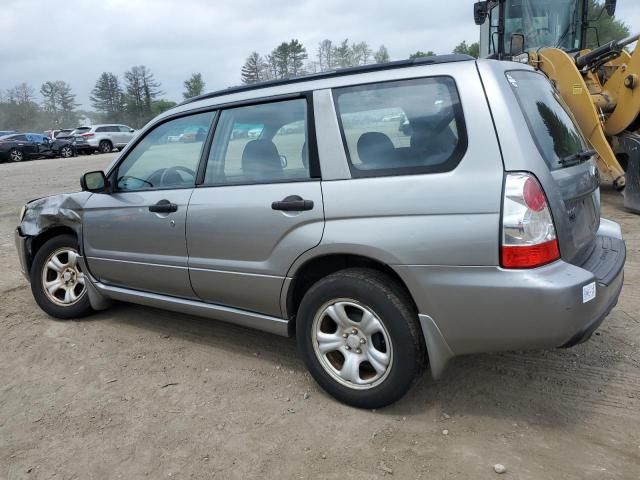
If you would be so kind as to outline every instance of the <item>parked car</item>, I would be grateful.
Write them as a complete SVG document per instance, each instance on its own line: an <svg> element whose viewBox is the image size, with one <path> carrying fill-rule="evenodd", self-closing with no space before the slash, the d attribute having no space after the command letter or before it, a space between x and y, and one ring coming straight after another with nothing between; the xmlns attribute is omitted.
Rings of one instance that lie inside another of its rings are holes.
<svg viewBox="0 0 640 480"><path fill-rule="evenodd" d="M18 162L30 159L60 157L67 158L75 155L76 153L72 142L65 140L51 140L46 136L42 134L30 133L7 135L0 138L0 161L7 161Z"/></svg>
<svg viewBox="0 0 640 480"><path fill-rule="evenodd" d="M616 304L622 287L626 249L619 225L600 217L599 183L594 155L550 81L526 65L460 56L446 56L351 69L299 79L246 86L201 96L157 117L106 171L87 172L81 180L82 192L39 199L25 205L15 237L20 262L39 307L56 318L79 318L119 300L213 318L282 335L295 335L305 364L320 386L341 401L358 407L377 408L395 402L409 389L428 357L431 374L437 379L453 356L482 352L574 346L588 339ZM396 122L380 123L381 111L401 110L411 125L411 142L398 141ZM167 135L205 125L207 136L191 143L168 143ZM239 125L261 126L259 138L234 136ZM299 134L281 134L292 124L303 124Z"/></svg>
<svg viewBox="0 0 640 480"><path fill-rule="evenodd" d="M79 154L90 155L95 151L94 147L90 145L86 139L81 135L75 134L69 133L59 133L56 138L58 140L66 140L72 143L75 152Z"/></svg>
<svg viewBox="0 0 640 480"><path fill-rule="evenodd" d="M115 148L120 149L124 148L134 136L135 130L125 125L113 124L106 124L104 125L83 126L75 129L72 133L82 135L87 141L90 146L96 151L103 153L109 153Z"/></svg>
<svg viewBox="0 0 640 480"><path fill-rule="evenodd" d="M55 139L59 137L60 136L66 136L71 133L74 129L70 128L68 129L64 129L48 130L44 132L44 135L51 139Z"/></svg>

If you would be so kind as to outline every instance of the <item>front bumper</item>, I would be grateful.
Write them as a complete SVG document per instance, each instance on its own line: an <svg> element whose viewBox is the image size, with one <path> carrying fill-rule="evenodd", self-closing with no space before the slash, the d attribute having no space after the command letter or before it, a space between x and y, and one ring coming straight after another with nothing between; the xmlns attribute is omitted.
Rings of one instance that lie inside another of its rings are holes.
<svg viewBox="0 0 640 480"><path fill-rule="evenodd" d="M23 236L21 232L19 226L14 233L14 239L19 259L20 267L22 273L29 282L30 280L29 272L30 270L30 260L29 251L27 243L29 237Z"/></svg>
<svg viewBox="0 0 640 480"><path fill-rule="evenodd" d="M588 338L616 304L623 285L623 268L626 255L626 248L617 224L603 220L594 249L589 258L579 267L561 260L533 270L506 270L498 267L400 266L393 267L407 285L417 304L422 320L429 319L433 322L430 332L440 334L439 344L450 351L451 356L483 352L549 348L574 345ZM585 290L595 282L595 298L584 297Z"/></svg>

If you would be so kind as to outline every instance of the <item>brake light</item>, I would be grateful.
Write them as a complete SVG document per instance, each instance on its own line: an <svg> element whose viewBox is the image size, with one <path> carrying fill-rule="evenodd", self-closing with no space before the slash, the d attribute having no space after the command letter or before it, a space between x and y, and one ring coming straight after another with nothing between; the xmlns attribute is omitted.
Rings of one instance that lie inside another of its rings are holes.
<svg viewBox="0 0 640 480"><path fill-rule="evenodd" d="M506 177L502 217L501 267L507 268L520 269L538 267L552 262L560 258L560 253L554 224L545 194L537 179L532 174L521 172L516 173L508 173Z"/></svg>
<svg viewBox="0 0 640 480"><path fill-rule="evenodd" d="M95 136L95 134L93 133L84 133L80 135L85 138L89 138Z"/></svg>

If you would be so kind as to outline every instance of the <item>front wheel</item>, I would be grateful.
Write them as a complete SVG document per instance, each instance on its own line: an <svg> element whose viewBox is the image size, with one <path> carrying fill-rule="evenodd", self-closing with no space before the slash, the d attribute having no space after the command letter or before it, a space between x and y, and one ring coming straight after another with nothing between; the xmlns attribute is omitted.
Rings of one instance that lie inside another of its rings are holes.
<svg viewBox="0 0 640 480"><path fill-rule="evenodd" d="M51 316L62 319L70 319L83 317L93 312L88 296L86 284L89 280L85 276L80 267L77 240L73 235L66 234L50 238L38 251L34 259L30 273L32 294L41 309Z"/></svg>
<svg viewBox="0 0 640 480"><path fill-rule="evenodd" d="M13 148L9 153L9 159L13 162L20 162L24 160L24 155L22 151L15 148Z"/></svg>
<svg viewBox="0 0 640 480"><path fill-rule="evenodd" d="M297 316L297 342L310 373L323 389L342 402L361 408L378 408L386 406L398 400L408 391L424 365L425 349L416 311L410 298L393 279L375 270L355 268L337 272L317 282L303 298Z"/></svg>

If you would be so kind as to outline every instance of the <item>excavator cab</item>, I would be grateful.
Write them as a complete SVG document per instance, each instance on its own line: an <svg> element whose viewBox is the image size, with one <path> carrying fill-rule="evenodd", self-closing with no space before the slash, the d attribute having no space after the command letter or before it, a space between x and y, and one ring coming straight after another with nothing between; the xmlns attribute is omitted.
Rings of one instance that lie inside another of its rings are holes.
<svg viewBox="0 0 640 480"><path fill-rule="evenodd" d="M550 47L558 48L568 52L575 52L586 48L589 31L593 29L596 38L595 28L589 26L588 8L589 0L496 0L479 2L474 5L474 15L476 23L481 27L480 56L501 59L515 59L522 53ZM611 15L615 14L616 0L607 0L604 5L604 11Z"/></svg>

